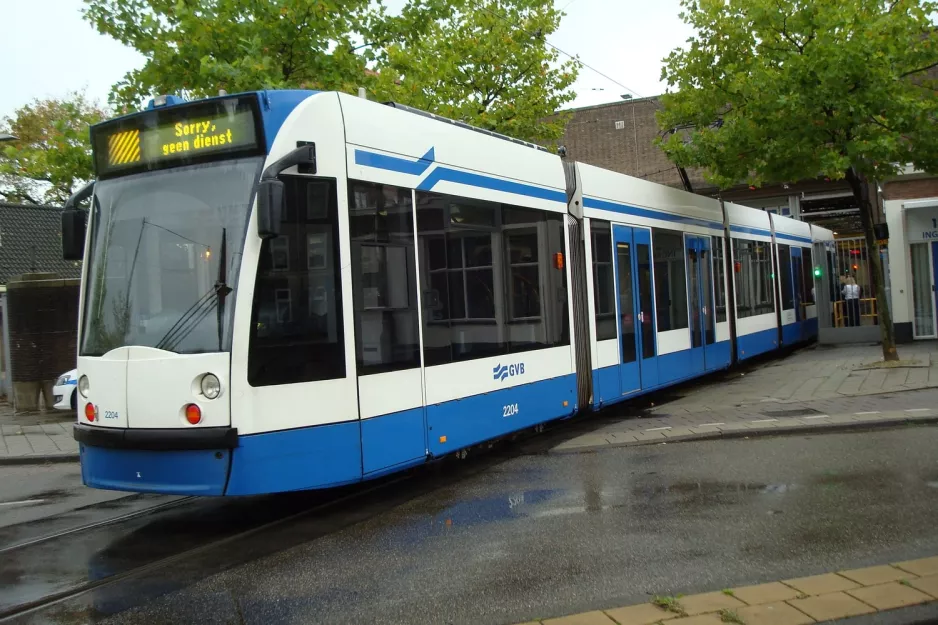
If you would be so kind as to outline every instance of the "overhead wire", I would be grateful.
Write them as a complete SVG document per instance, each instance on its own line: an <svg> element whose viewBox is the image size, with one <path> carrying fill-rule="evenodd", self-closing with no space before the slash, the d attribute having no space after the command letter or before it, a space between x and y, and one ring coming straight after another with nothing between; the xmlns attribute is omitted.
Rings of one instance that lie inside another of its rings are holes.
<svg viewBox="0 0 938 625"><path fill-rule="evenodd" d="M524 33L532 37L540 39L548 46L563 55L569 58L579 65L586 68L631 93L638 98L644 97L638 92L578 58L555 45L550 42L541 32L533 33L527 30L521 25L502 14L489 8L480 3L473 2L476 7L504 21ZM571 0L564 8L572 3L576 0Z"/></svg>

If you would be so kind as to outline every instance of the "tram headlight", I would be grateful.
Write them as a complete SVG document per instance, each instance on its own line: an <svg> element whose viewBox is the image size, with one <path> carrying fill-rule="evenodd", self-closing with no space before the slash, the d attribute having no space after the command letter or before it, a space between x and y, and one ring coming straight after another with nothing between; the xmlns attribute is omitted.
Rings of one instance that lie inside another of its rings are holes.
<svg viewBox="0 0 938 625"><path fill-rule="evenodd" d="M221 391L221 387L220 382L214 374L208 373L203 376L200 383L201 393L208 399L214 399L218 397Z"/></svg>
<svg viewBox="0 0 938 625"><path fill-rule="evenodd" d="M88 398L88 394L90 389L90 383L88 378L86 375L82 375L78 382L78 389L83 398Z"/></svg>

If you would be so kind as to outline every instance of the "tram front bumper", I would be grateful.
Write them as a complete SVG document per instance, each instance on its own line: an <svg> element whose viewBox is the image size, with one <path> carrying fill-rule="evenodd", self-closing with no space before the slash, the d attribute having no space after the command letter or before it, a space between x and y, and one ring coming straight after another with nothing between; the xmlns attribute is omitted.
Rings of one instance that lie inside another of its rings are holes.
<svg viewBox="0 0 938 625"><path fill-rule="evenodd" d="M74 437L79 443L83 484L91 487L110 490L185 495L211 496L224 494L230 469L232 449L238 445L238 437L236 428L161 429L106 428L76 424L74 428Z"/></svg>

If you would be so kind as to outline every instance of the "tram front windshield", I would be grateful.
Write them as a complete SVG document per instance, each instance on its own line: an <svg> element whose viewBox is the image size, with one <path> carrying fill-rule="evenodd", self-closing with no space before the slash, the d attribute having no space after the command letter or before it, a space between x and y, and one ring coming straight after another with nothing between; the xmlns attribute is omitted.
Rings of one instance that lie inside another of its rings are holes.
<svg viewBox="0 0 938 625"><path fill-rule="evenodd" d="M80 355L97 357L121 346L147 346L185 354L226 351L230 348L235 289L254 187L262 165L262 157L252 157L143 173L101 181L96 186L91 216L85 302Z"/></svg>

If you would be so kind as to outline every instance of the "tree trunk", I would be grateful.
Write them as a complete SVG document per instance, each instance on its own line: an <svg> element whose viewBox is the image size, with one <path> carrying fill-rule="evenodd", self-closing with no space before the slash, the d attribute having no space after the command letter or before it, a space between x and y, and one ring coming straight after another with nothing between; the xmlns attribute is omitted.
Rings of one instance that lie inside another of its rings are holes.
<svg viewBox="0 0 938 625"><path fill-rule="evenodd" d="M846 171L846 178L858 203L864 232L871 272L872 287L875 293L878 319L882 337L882 348L884 361L898 361L899 357L896 348L894 330L888 300L886 293L879 245L874 233L873 218L873 209L870 193L869 183L863 174L852 167Z"/></svg>

